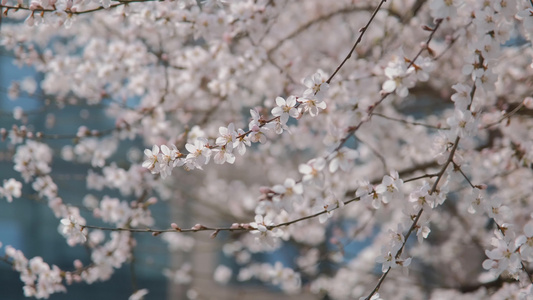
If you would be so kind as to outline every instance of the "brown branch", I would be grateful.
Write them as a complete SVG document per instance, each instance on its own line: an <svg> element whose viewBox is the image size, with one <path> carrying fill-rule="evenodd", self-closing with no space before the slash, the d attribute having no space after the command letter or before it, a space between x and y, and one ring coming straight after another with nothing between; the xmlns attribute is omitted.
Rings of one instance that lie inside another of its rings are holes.
<svg viewBox="0 0 533 300"><path fill-rule="evenodd" d="M336 69L333 73L326 81L328 85L334 77L343 66L346 62L351 57L357 46L361 41L364 34L368 28L369 25L371 24L381 7L386 1L387 0L381 0L380 2L372 14L369 20L366 25L359 30L360 34L358 38L354 44L352 48L348 54L341 63Z"/></svg>
<svg viewBox="0 0 533 300"><path fill-rule="evenodd" d="M458 39L458 37L453 37L445 49L439 54L433 58L434 61L438 60L444 56L453 46ZM469 27L472 23L472 21L470 21L467 25L463 27L465 29Z"/></svg>
<svg viewBox="0 0 533 300"><path fill-rule="evenodd" d="M412 178L404 180L403 182L405 183L418 180L425 178L431 178L439 176L438 172L437 174L426 174Z"/></svg>
<svg viewBox="0 0 533 300"><path fill-rule="evenodd" d="M468 183L472 188L476 188L475 184L474 186L473 184L463 171L462 172L461 166L458 165L454 162L452 162L454 167L454 171L459 171L461 175L465 178Z"/></svg>
<svg viewBox="0 0 533 300"><path fill-rule="evenodd" d="M280 41L267 51L267 53L271 53L275 51L283 45L286 41L290 40L299 35L308 29L313 25L320 22L325 21L340 14L345 14L365 10L369 11L373 9L370 7L361 7L354 6L350 7L346 7L342 9L328 13L315 19L309 21L302 25L294 31L287 36L280 40ZM386 9L390 14L399 18L402 17L393 11Z"/></svg>
<svg viewBox="0 0 533 300"><path fill-rule="evenodd" d="M362 120L355 126L349 127L347 134L342 140L341 138L339 145L335 148L333 152L338 151L355 132L365 123L370 120L374 110L392 93L386 93L375 103L369 107L368 112L368 118ZM408 63L407 69L414 65L414 63L424 50L426 50L429 48L429 44L433 38L434 35L440 26L443 20L442 19L438 19L435 26L432 31L425 43L425 46L420 49L413 59L409 60L409 65ZM343 62L337 69L341 68L344 61ZM335 74L335 72L330 78L331 79ZM361 33L360 37L361 39L362 35ZM357 45L357 41L354 47ZM381 5L384 1L379 4ZM348 57L352 54L350 53ZM329 84L329 79L327 81Z"/></svg>
<svg viewBox="0 0 533 300"><path fill-rule="evenodd" d="M256 229L245 223L236 223L229 227L210 227L199 224L197 224L191 228L185 229L177 227L166 229L137 228L127 228L119 227L115 228L109 227L104 227L89 225L82 226L82 230L85 228L92 229L96 229L108 231L125 231L135 233L152 233L152 235L156 236L162 233L171 232L178 232L185 233L205 231L211 231L215 232L226 231L255 231ZM274 225L265 226L269 230L286 226L316 217L339 208L339 206L329 210L325 210L317 213L292 220ZM356 197L351 199L344 201L344 205L360 200L360 197Z"/></svg>
<svg viewBox="0 0 533 300"><path fill-rule="evenodd" d="M471 293L482 288L489 289L498 288L502 287L505 283L512 283L517 281L512 278L502 278L501 276L496 279L495 280L483 283L470 285L462 285L458 287L449 287L459 291L462 293Z"/></svg>
<svg viewBox="0 0 533 300"><path fill-rule="evenodd" d="M124 228L120 227L116 228L110 227L104 227L89 225L82 226L82 228L105 230L106 231L126 231L134 233L151 233L154 235L158 235L162 233L170 232L191 233L189 232L211 231L215 232L226 231L251 231L258 230L245 223L235 223L229 227L210 227L199 224L196 225L191 228L183 229L173 225L172 228L166 229L138 228ZM274 225L265 226L269 230L286 226L306 220L312 219L328 212L336 210L341 207L337 206L332 209L321 211L317 213ZM415 181L424 178L429 178L437 176L442 176L443 172L439 172L438 174L427 174L406 180L405 182ZM346 205L360 200L360 197L355 197L343 202Z"/></svg>
<svg viewBox="0 0 533 300"><path fill-rule="evenodd" d="M449 156L447 160L437 175L437 177L430 191L428 192L430 195L436 192L437 188L439 182L443 176L449 164L452 163L455 152L457 149L460 138L461 137L457 137L451 150ZM396 253L395 258L398 259L401 255L410 236L415 229L418 228L418 222L422 214L424 209L422 207L417 214L413 222L406 235L401 247ZM364 300L370 300L373 295L378 291L381 285L393 267L389 267L382 275L378 281L376 285L369 295Z"/></svg>
<svg viewBox="0 0 533 300"><path fill-rule="evenodd" d="M380 161L383 166L385 172L389 171L388 170L388 165L387 165L385 157L376 149L371 145L360 138L356 136L354 136L356 140L357 140L361 143L367 146L372 152Z"/></svg>
<svg viewBox="0 0 533 300"><path fill-rule="evenodd" d="M408 69L413 65L416 60L421 54L423 51L429 49L429 44L433 38L433 37L435 33L443 22L443 19L437 19L436 22L435 27L432 29L430 34L426 42L424 47L422 47L412 60L410 62L407 68Z"/></svg>
<svg viewBox="0 0 533 300"><path fill-rule="evenodd" d="M487 129L493 126L498 124L506 119L508 119L512 117L512 116L516 114L524 107L524 103L523 102L521 103L511 111L507 113L496 121L492 123L490 123L484 126L483 129Z"/></svg>
<svg viewBox="0 0 533 300"><path fill-rule="evenodd" d="M66 13L70 15L80 15L94 12L102 10L110 9L118 7L118 6L127 5L131 3L157 2L163 2L163 0L130 0L126 1L122 0L119 0L118 3L113 4L106 8L102 6L82 11L77 11L67 10ZM46 13L55 12L57 9L53 9L37 8L32 10L28 7L25 7L20 4L16 6L6 5L0 5L0 8L6 8L5 14L7 15L8 10L12 9L13 10L24 10L31 11L33 13L37 12Z"/></svg>
<svg viewBox="0 0 533 300"><path fill-rule="evenodd" d="M6 255L1 257L0 256L0 261L10 265L13 266L13 263L10 259L9 261L9 257Z"/></svg>
<svg viewBox="0 0 533 300"><path fill-rule="evenodd" d="M373 116L377 116L385 119L402 123L409 125L421 126L433 129L444 130L448 130L451 128L445 127L436 126L432 125L418 122L413 122L402 119L395 118L391 117L378 113L372 113Z"/></svg>
<svg viewBox="0 0 533 300"><path fill-rule="evenodd" d="M437 174L437 177L428 194L434 194L437 190L439 181L441 180L448 166L453 162L453 158L458 146L460 139L459 135L455 140L452 148L448 157L446 161L440 170ZM424 209L422 207L417 214L410 228L405 236L405 238L400 248L396 253L395 258L398 259L401 255L409 238L412 233L418 226L418 222L422 214ZM364 300L370 300L373 295L378 291L382 283L389 273L392 267L389 267L386 272L383 273L378 282L374 288L369 295ZM470 93L472 101L473 101L476 88L474 84ZM436 29L442 22L438 22ZM470 109L472 102L468 106Z"/></svg>

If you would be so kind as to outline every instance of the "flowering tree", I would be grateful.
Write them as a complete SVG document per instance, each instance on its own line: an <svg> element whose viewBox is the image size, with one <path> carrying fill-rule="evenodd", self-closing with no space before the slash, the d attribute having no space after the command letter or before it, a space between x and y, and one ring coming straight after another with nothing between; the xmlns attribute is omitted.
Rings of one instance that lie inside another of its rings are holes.
<svg viewBox="0 0 533 300"><path fill-rule="evenodd" d="M14 126L0 132L13 151L13 167L21 176L4 179L0 194L8 202L17 201L26 186L51 208L68 247L85 246L91 254L74 262L73 269L62 269L38 257L28 257L10 245L3 245L3 262L11 265L24 283L24 296L45 298L78 282L104 281L133 257L136 235L143 233L166 241L173 250L194 251L196 236L208 234L222 242L225 255L234 257L240 269L236 272L221 264L213 274L218 282L258 280L289 293L312 292L318 298L345 299L532 299L533 247L533 63L533 4L525 0L397 0L387 1L180 0L168 1L2 0L1 42L20 65L28 65L43 74L41 82L13 82L9 96L42 94L48 105L67 107L75 102L103 106L116 125L105 131L82 126L72 131L72 143L54 151L54 127L43 133L25 124L25 109L13 110ZM55 186L53 160L89 165L83 210L76 206ZM150 211L164 201L175 199L194 207L218 212L221 218L198 221L176 219L159 229ZM273 251L290 243L300 253L292 262L269 264L256 261L251 254ZM160 270L178 283L189 283L192 265L186 264L178 268ZM144 158L131 148L127 165L117 163L128 140L140 140L145 144ZM346 252L353 241L363 241L364 248L353 255ZM140 288L129 299L141 299L148 291Z"/></svg>

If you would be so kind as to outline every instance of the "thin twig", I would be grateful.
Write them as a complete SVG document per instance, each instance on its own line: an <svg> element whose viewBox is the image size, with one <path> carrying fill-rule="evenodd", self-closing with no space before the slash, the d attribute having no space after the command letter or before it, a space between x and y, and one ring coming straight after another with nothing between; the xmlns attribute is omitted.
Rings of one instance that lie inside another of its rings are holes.
<svg viewBox="0 0 533 300"><path fill-rule="evenodd" d="M443 51L438 55L433 58L434 61L439 60L443 55L449 51L458 39L460 37L454 37ZM464 25L464 29L468 28L472 23L472 21L470 21L465 27Z"/></svg>
<svg viewBox="0 0 533 300"><path fill-rule="evenodd" d="M437 174L437 177L428 194L431 195L437 191L439 181L440 181L445 173L447 168L453 161L454 155L458 147L459 142L461 138L458 136L455 140L452 148L448 157L446 161L440 170ZM424 208L421 208L417 214L410 228L405 236L404 240L400 248L396 253L395 258L398 259L401 255L409 238L412 233L418 226L418 222L423 212ZM369 295L364 300L369 300L379 289L382 283L389 273L392 267L389 267L386 272L383 273L378 282L374 288ZM474 84L470 93L471 101L473 101L476 88ZM469 102L468 109L471 107L472 102ZM438 25L441 23L439 21Z"/></svg>
<svg viewBox="0 0 533 300"><path fill-rule="evenodd" d="M515 114L522 108L524 107L524 103L522 102L515 108L511 111L505 114L501 118L496 121L492 123L490 123L484 126L483 129L486 129L493 126L498 124L504 120L509 118L513 116Z"/></svg>
<svg viewBox="0 0 533 300"><path fill-rule="evenodd" d="M469 184L472 188L476 188L476 186L472 184L472 182L470 180L462 170L461 167L454 162L452 162L454 166L454 170L455 170L459 171Z"/></svg>
<svg viewBox="0 0 533 300"><path fill-rule="evenodd" d="M118 228L87 225L81 226L82 230L85 228L92 229L96 229L108 231L125 231L135 233L152 233L153 235L157 235L168 232L179 232L184 233L206 231L220 232L221 231L253 231L258 229L252 227L247 224L241 224L229 227L210 227L198 224L191 228L185 229L176 229L172 228L166 229L139 228L134 228L116 227ZM314 218L331 211L338 209L340 207L338 206L329 210L325 210L317 213L274 225L265 226L269 230L290 225L295 223ZM360 197L356 197L351 199L344 201L344 205L360 200Z"/></svg>
<svg viewBox="0 0 533 300"><path fill-rule="evenodd" d="M376 149L371 145L360 138L356 136L354 136L356 140L357 140L368 147L372 151L374 155L378 157L378 158L381 162L384 168L384 171L387 172L388 170L388 168L385 157Z"/></svg>
<svg viewBox="0 0 533 300"><path fill-rule="evenodd" d="M391 93L386 93L375 103L369 107L368 112L368 118L362 120L355 126L349 127L347 134L344 138L341 139L339 145L335 148L333 152L338 151L346 142L365 122L369 121L374 111ZM425 43L426 46L421 48L415 56L410 61L407 67L408 70L414 63L424 50L427 50L432 39L435 33L442 23L442 19L436 20L436 25L429 36ZM334 77L332 75L330 78Z"/></svg>
<svg viewBox="0 0 533 300"><path fill-rule="evenodd" d="M459 140L460 142L460 137L457 137L455 141L454 145L450 152L449 156L447 160L437 175L437 178L434 183L431 189L428 193L433 194L437 189L438 184L440 180L443 176L449 164L453 161L453 157L458 146ZM396 260L400 257L407 242L409 238L412 233L418 226L418 222L422 214L424 209L422 207L418 212L413 222L406 235L401 247L397 252L395 256ZM392 268L393 267L389 267L382 275L379 279L377 284L371 292L364 300L370 300L373 295L378 292L381 285L389 273Z"/></svg>
<svg viewBox="0 0 533 300"><path fill-rule="evenodd" d="M101 6L94 8L82 11L75 11L67 10L66 13L70 15L80 15L94 12L102 10L110 9L118 7L118 6L127 5L131 3L157 2L163 2L163 0L136 0L122 1L122 0L117 3L113 4L106 8L106 7ZM14 10L23 10L32 11L32 13L40 12L45 13L55 12L57 10L53 9L38 8L31 10L29 7L25 7L20 4L16 6L6 5L0 5L0 8L6 8L6 11L11 9Z"/></svg>
<svg viewBox="0 0 533 300"><path fill-rule="evenodd" d="M349 6L351 7L346 7L339 10L328 13L317 18L309 21L302 25L294 31L279 41L271 48L266 53L272 53L282 46L285 42L292 39L302 33L313 25L320 22L325 21L335 16L342 14L346 14L354 12L366 10L369 11L373 8L367 7ZM392 11L388 10L389 14L395 16L399 18L400 16Z"/></svg>
<svg viewBox="0 0 533 300"><path fill-rule="evenodd" d="M418 180L425 178L432 178L440 175L437 173L435 174L426 174L419 176L404 180L403 182L405 183Z"/></svg>
<svg viewBox="0 0 533 300"><path fill-rule="evenodd" d="M226 231L253 231L258 229L252 227L244 223L243 223L228 227L210 227L198 224L191 228L184 229L180 228L177 229L173 228L165 229L139 228L132 228L130 227L126 228L120 227L116 228L110 227L105 227L89 225L82 226L82 230L85 228L92 229L96 229L108 231L126 231L134 233L151 233L154 235L158 235L162 233L170 232L191 233L189 232L211 231L215 232ZM337 206L329 210L321 211L317 213L299 218L289 221L273 225L265 226L269 230L286 226L306 220L311 219L340 208L341 207ZM424 178L429 178L437 176L442 176L443 172L439 172L438 174L427 174L409 179L403 182L415 181ZM355 197L343 202L346 205L360 200L360 197Z"/></svg>
<svg viewBox="0 0 533 300"><path fill-rule="evenodd" d="M418 122L412 122L407 120L390 117L379 113L372 113L373 116L377 116L385 119L402 123L409 125L421 126L434 129L443 130L448 130L451 128L445 127L436 126L432 125Z"/></svg>
<svg viewBox="0 0 533 300"><path fill-rule="evenodd" d="M433 37L435 33L443 22L443 19L437 19L435 23L436 23L434 28L432 30L425 44L425 47L421 47L421 48L417 54L415 56L410 62L407 67L408 70L414 63L416 61L423 51L429 49L429 44L433 38Z"/></svg>
<svg viewBox="0 0 533 300"><path fill-rule="evenodd" d="M358 38L354 44L352 48L348 54L334 72L326 81L327 84L330 84L331 81L338 72L343 66L346 62L351 57L357 46L361 41L364 34L368 28L369 25L371 24L381 7L386 1L387 0L381 0L380 2L372 14L369 20L365 26L360 29L360 34Z"/></svg>

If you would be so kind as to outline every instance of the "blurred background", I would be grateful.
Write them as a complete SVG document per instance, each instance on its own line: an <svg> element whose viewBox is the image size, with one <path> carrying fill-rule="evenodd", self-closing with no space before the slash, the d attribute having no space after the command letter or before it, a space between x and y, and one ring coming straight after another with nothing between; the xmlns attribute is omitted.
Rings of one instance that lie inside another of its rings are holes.
<svg viewBox="0 0 533 300"><path fill-rule="evenodd" d="M230 268L235 275L239 266L233 259L225 256L223 249L224 242L235 237L227 233L220 233L215 239L211 239L208 233L198 233L193 250L189 252L169 251L169 246L161 238L138 232L135 236L138 245L134 253L135 259L116 271L109 281L90 284L78 283L67 286L67 293L57 293L50 296L52 300L72 299L89 300L97 299L102 300L126 299L135 289L147 288L150 292L144 299L270 299L309 299L310 294L295 296L284 295L278 288L266 285L258 280L241 283L234 278L225 286L216 283L213 277L214 270L221 264ZM14 125L27 127L31 131L58 135L45 141L54 151L51 176L58 187L59 195L64 201L80 208L89 225L106 226L101 221L90 217L90 213L84 208L83 201L87 194L86 179L91 163L68 162L60 159L62 147L75 144L75 134L81 125L94 130L104 131L114 128L114 121L103 112L107 104L105 100L99 106L73 102L63 106L48 95L44 96L38 86L43 76L31 68L14 65L14 54L0 48L0 128L10 128ZM13 168L12 159L16 148L3 140L0 144L0 181L14 178L23 183L23 196L10 203L0 200L0 256L4 255L5 246L10 245L22 251L28 259L40 255L46 263L57 266L64 270L74 270L73 263L78 258L85 264L90 261L90 253L82 246L69 247L65 239L58 231L59 220L55 217L45 201L40 198ZM173 197L171 201L161 201L152 207L152 215L156 221L155 228L167 228L173 219L193 225L201 220L227 225L235 220L225 218L218 209L199 212L185 200L185 195ZM18 273L7 263L0 261L0 298L7 300L24 299L23 286ZM117 153L128 153L121 157L115 156L110 158L121 168L128 169L132 161L140 162L144 146L141 140L121 141ZM253 254L253 261L273 263L280 261L287 265L294 264L294 257L299 256L295 247L288 244L273 253ZM179 284L166 277L162 271L166 268L178 269L185 264L191 265L191 283ZM127 198L112 190L105 189L101 192L90 191L98 200L105 195L131 201L136 197ZM34 85L36 91L31 94L23 91ZM183 186L194 183L194 177L183 182ZM354 243L348 250L354 251L358 246ZM19 116L15 112L21 109L23 113ZM202 297L196 296L200 290Z"/></svg>

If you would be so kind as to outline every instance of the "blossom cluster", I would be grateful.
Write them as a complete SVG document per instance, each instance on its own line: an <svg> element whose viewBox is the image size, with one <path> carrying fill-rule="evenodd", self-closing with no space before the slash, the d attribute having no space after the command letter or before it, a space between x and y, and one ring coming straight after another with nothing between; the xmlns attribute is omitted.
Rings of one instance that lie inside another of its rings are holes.
<svg viewBox="0 0 533 300"><path fill-rule="evenodd" d="M12 178L8 179L10 180L5 180L2 187L0 187L0 196L6 198L7 202L12 202L13 198L17 198L21 197L21 193L22 183L21 183L16 180Z"/></svg>
<svg viewBox="0 0 533 300"><path fill-rule="evenodd" d="M170 149L167 145L155 145L150 149L143 150L146 158L142 165L154 174L160 173L164 179L171 174L174 167L184 166L187 170L200 169L210 161L211 157L216 164L235 163L235 152L243 156L252 143L266 143L268 132L274 132L281 135L284 130L288 130L287 123L290 117L297 119L307 112L313 117L318 115L319 109L326 110L326 103L324 99L329 86L321 73L316 73L312 76L305 78L303 82L306 87L302 97L290 96L285 99L278 96L275 100L277 106L272 109L273 118L268 120L256 110L250 109L251 116L247 132L240 128L236 129L234 123L230 123L227 127L219 127L219 136L211 143L205 136L204 132L200 130L197 137L188 141L185 145L188 154L182 153L175 144L170 145ZM339 162L335 161L334 168L337 168Z"/></svg>
<svg viewBox="0 0 533 300"><path fill-rule="evenodd" d="M265 263L266 264L261 264L251 265L250 267L241 269L236 278L240 281L249 280L254 277L260 280L277 286L283 291L290 294L298 292L301 287L301 280L300 275L293 270L294 269L284 267L279 261L273 265Z"/></svg>
<svg viewBox="0 0 533 300"><path fill-rule="evenodd" d="M62 283L63 280L61 270L55 265L51 266L44 262L42 258L38 256L32 258L28 260L21 251L14 248L8 245L5 248L6 257L8 257L13 265L14 269L21 273L20 277L25 286L23 288L25 297L34 297L38 299L47 299L51 294L59 292L66 292L66 288Z"/></svg>

